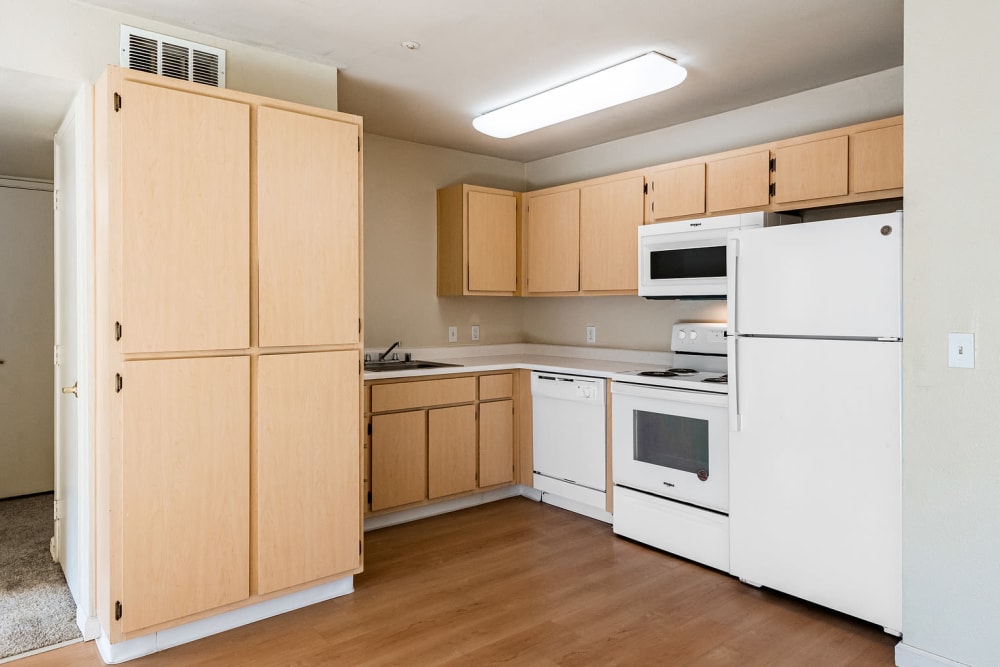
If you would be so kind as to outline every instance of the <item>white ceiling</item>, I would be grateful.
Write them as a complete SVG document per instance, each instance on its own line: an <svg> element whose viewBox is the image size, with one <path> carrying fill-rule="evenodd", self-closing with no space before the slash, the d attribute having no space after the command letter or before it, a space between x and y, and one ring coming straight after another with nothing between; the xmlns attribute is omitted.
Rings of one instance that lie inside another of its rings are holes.
<svg viewBox="0 0 1000 667"><path fill-rule="evenodd" d="M94 4L340 67L339 109L364 116L367 132L522 161L532 160L660 128L901 65L903 58L903 0L587 0L378 0L86 0ZM676 58L690 73L678 89L504 141L479 134L470 126L474 116L651 50ZM415 52L400 46L407 39L422 44Z"/></svg>
<svg viewBox="0 0 1000 667"><path fill-rule="evenodd" d="M480 0L181 0L85 0L93 4L339 67L339 109L364 116L367 132L526 162L687 121L902 65L902 0L587 0L505 0L487 3ZM504 141L477 133L470 124L474 116L651 50L672 56L688 69L688 79L676 89ZM79 84L0 69L0 173L51 178L51 139ZM413 52L400 45L408 39L422 44Z"/></svg>

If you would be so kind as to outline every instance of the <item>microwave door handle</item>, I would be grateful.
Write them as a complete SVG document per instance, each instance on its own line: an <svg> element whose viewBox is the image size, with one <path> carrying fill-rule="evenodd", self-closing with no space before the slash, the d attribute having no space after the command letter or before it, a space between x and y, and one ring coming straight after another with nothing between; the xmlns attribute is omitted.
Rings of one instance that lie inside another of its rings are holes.
<svg viewBox="0 0 1000 667"><path fill-rule="evenodd" d="M727 339L728 369L728 392L729 427L731 432L741 432L740 396L739 387L739 358L738 351L740 337L731 335Z"/></svg>

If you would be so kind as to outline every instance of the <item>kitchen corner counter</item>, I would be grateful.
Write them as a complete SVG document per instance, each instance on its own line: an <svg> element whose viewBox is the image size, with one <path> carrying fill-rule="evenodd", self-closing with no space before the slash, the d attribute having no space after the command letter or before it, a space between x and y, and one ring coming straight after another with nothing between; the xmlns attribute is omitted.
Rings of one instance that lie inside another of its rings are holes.
<svg viewBox="0 0 1000 667"><path fill-rule="evenodd" d="M508 344L506 345L406 349L417 359L455 364L460 366L391 371L368 371L364 373L364 380L389 379L423 377L520 369L576 374L598 377L608 377L626 370L649 370L669 365L672 353L605 348L578 347L532 344ZM374 356L377 352L369 351Z"/></svg>

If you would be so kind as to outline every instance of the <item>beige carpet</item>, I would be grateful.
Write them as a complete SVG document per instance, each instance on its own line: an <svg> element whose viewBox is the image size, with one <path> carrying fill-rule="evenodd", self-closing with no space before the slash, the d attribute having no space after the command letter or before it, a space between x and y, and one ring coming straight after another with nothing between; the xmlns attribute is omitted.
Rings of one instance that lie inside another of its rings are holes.
<svg viewBox="0 0 1000 667"><path fill-rule="evenodd" d="M0 659L81 637L76 621L76 606L59 565L52 561L49 550L49 541L53 533L52 507L53 494L43 494L0 501Z"/></svg>

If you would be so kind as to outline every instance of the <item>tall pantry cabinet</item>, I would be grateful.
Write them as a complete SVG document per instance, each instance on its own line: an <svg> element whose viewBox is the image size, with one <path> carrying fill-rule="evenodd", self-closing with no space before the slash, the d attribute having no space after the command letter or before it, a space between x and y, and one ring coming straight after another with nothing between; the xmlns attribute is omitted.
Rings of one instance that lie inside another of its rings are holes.
<svg viewBox="0 0 1000 667"><path fill-rule="evenodd" d="M109 67L95 91L95 184L98 610L104 632L115 643L361 571L361 142L360 117Z"/></svg>

